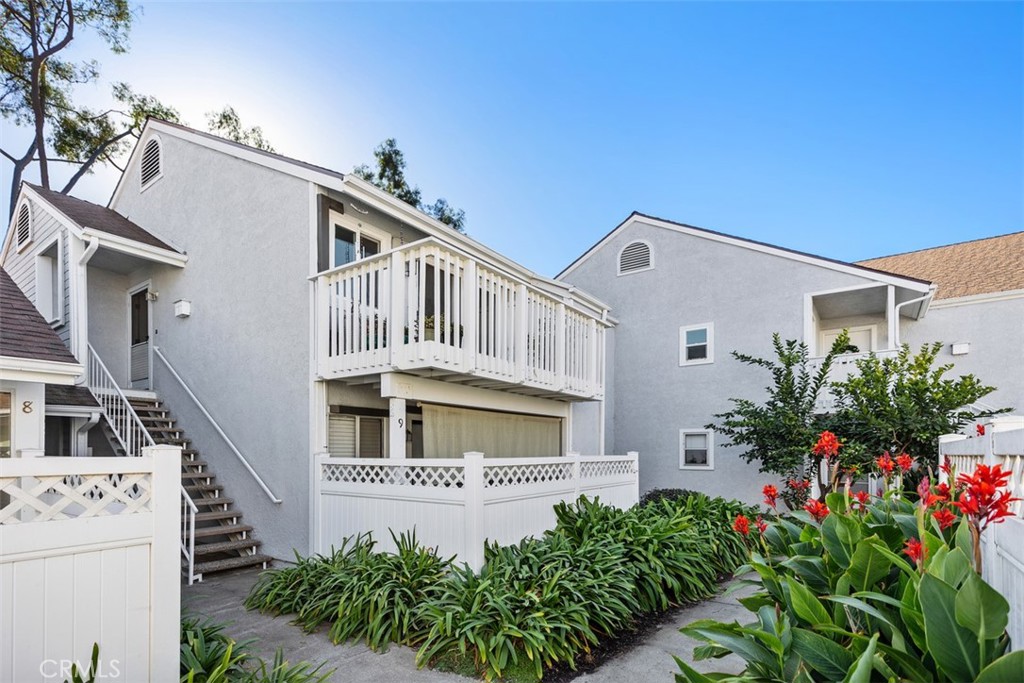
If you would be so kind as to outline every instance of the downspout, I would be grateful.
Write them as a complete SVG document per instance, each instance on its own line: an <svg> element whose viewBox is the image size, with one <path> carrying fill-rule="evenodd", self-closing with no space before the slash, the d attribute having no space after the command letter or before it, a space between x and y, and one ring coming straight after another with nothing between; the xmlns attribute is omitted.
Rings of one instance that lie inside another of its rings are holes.
<svg viewBox="0 0 1024 683"><path fill-rule="evenodd" d="M916 303L925 303L933 297L935 291L932 287L926 294L920 297L897 304L894 308L894 315L896 324L894 330L895 341L891 346L897 350L900 346L900 332L899 317L900 309L905 306Z"/></svg>
<svg viewBox="0 0 1024 683"><path fill-rule="evenodd" d="M87 287L88 289L87 274L87 265L100 246L99 238L94 236L88 236L87 245L78 262L78 281L81 285L77 294L77 301L74 333L76 337L80 351L84 354L88 344ZM88 383L88 367L86 371L75 380L75 384L79 386Z"/></svg>

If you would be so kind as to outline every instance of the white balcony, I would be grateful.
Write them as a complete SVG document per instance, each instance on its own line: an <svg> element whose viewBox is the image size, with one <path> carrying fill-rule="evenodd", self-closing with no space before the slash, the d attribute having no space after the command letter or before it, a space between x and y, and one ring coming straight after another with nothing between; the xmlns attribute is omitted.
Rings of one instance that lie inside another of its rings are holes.
<svg viewBox="0 0 1024 683"><path fill-rule="evenodd" d="M427 239L317 275L316 284L318 374L325 379L355 377L397 371L522 393L571 399L601 399L604 392L604 324L600 311L572 294L559 295L432 238Z"/></svg>

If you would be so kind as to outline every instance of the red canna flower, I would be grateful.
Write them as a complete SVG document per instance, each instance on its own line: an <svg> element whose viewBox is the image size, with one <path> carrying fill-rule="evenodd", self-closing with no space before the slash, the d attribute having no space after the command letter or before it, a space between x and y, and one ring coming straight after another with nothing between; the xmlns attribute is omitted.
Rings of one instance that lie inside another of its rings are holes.
<svg viewBox="0 0 1024 683"><path fill-rule="evenodd" d="M798 480L790 479L787 483L790 489L799 490L808 489L810 486L810 480Z"/></svg>
<svg viewBox="0 0 1024 683"><path fill-rule="evenodd" d="M949 457L945 456L942 464L940 467L940 471L944 473L947 477L951 477L953 472L952 463Z"/></svg>
<svg viewBox="0 0 1024 683"><path fill-rule="evenodd" d="M982 424L978 424L977 426L976 424L976 432L978 436L984 436L986 431L986 427Z"/></svg>
<svg viewBox="0 0 1024 683"><path fill-rule="evenodd" d="M955 523L957 518L956 515L946 508L942 508L932 513L932 515L938 522L941 530L944 530L950 527Z"/></svg>
<svg viewBox="0 0 1024 683"><path fill-rule="evenodd" d="M749 536L749 519L740 513L736 518L733 524L733 530L745 536Z"/></svg>
<svg viewBox="0 0 1024 683"><path fill-rule="evenodd" d="M853 494L854 501L852 507L856 510L862 511L866 509L867 505L870 500L870 494L864 490Z"/></svg>
<svg viewBox="0 0 1024 683"><path fill-rule="evenodd" d="M942 498L931 491L929 478L927 476L922 478L917 490L922 507L928 508L937 503L942 502Z"/></svg>
<svg viewBox="0 0 1024 683"><path fill-rule="evenodd" d="M803 508L805 510L812 515L816 522L821 522L830 512L828 506L815 499L805 504Z"/></svg>
<svg viewBox="0 0 1024 683"><path fill-rule="evenodd" d="M756 526L760 534L764 534L768 527L767 522L763 518L763 517L759 515L756 521Z"/></svg>
<svg viewBox="0 0 1024 683"><path fill-rule="evenodd" d="M876 459L876 464L878 468L882 473L886 477L892 474L894 467L894 463L888 451L886 451Z"/></svg>
<svg viewBox="0 0 1024 683"><path fill-rule="evenodd" d="M763 486L762 492L764 496L764 502L775 510L776 504L778 493L777 487L771 484Z"/></svg>
<svg viewBox="0 0 1024 683"><path fill-rule="evenodd" d="M993 523L1001 522L1004 518L1013 516L1010 504L1021 499L1012 496L1008 489L1001 491L1007 484L1012 472L1002 470L1001 465L990 466L982 464L977 467L972 475L961 474L957 481L958 489L962 484L963 488L958 500L954 503L964 515L969 517L979 533Z"/></svg>
<svg viewBox="0 0 1024 683"><path fill-rule="evenodd" d="M816 455L823 456L828 459L835 457L838 453L841 444L835 434L826 430L821 433L817 442L811 451Z"/></svg>
<svg viewBox="0 0 1024 683"><path fill-rule="evenodd" d="M904 473L910 471L914 463L914 459L906 453L901 453L895 460L897 464Z"/></svg>
<svg viewBox="0 0 1024 683"><path fill-rule="evenodd" d="M905 547L903 552L913 561L919 566L922 560L926 554L926 550L918 539L912 538L905 542Z"/></svg>
<svg viewBox="0 0 1024 683"><path fill-rule="evenodd" d="M940 502L947 502L951 500L951 493L949 485L945 483L940 483L936 488L935 494L939 501Z"/></svg>

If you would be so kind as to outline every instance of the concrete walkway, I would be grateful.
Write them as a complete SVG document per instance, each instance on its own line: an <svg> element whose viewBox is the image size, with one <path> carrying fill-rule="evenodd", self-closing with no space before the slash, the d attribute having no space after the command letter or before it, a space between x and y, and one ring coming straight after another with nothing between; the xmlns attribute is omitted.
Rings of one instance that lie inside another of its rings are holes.
<svg viewBox="0 0 1024 683"><path fill-rule="evenodd" d="M357 681L361 683L393 683L405 681L416 683L466 683L468 679L454 674L415 668L415 649L393 645L386 653L376 653L361 643L332 645L325 628L309 635L290 622L291 616L274 617L244 609L243 602L258 575L257 570L242 570L212 577L201 583L182 587L182 613L210 618L216 622L228 624L226 632L237 641L256 639L249 649L254 654L268 660L272 659L276 649L282 648L288 662L308 661L314 665L327 661L326 669L336 669L332 681ZM580 683L660 681L673 682L676 669L673 654L689 662L696 642L679 633L677 629L697 619L710 618L725 621L749 621L752 616L732 596L704 602L678 611L667 621L648 635L643 644L606 662L597 670L576 678ZM739 658L731 656L724 659L693 663L696 670L740 672L743 665Z"/></svg>

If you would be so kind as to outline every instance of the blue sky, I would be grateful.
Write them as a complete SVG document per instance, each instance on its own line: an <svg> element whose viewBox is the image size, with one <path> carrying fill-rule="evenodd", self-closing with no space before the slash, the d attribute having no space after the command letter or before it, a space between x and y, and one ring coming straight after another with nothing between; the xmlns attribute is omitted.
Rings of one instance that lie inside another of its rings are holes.
<svg viewBox="0 0 1024 683"><path fill-rule="evenodd" d="M388 136L396 137L409 162L407 173L430 201L440 195L466 210L470 235L545 275L555 274L634 210L839 259L854 260L1024 229L1024 3L422 3L278 3L145 3L135 24L129 54L115 57L87 37L76 48L103 63L103 83L82 96L100 104L113 80L122 80L179 108L187 123L204 128L204 112L232 103L247 123L260 124L279 152L344 171L372 158L372 147ZM104 204L114 186L114 173L98 173L75 193ZM5 123L4 139L19 135Z"/></svg>

